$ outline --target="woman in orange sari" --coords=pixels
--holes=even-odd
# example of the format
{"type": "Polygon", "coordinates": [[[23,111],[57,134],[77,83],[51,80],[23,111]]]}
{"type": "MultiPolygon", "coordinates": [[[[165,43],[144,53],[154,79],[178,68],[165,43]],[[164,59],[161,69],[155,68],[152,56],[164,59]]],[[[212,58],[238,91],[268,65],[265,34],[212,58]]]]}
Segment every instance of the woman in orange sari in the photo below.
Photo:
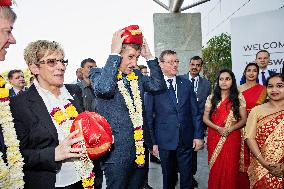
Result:
{"type": "Polygon", "coordinates": [[[237,189],[238,183],[238,176],[241,142],[241,137],[240,130],[245,124],[247,116],[245,106],[245,102],[244,98],[237,88],[235,77],[232,71],[227,69],[221,70],[217,80],[217,84],[214,90],[214,93],[207,98],[203,120],[208,127],[208,157],[210,173],[209,174],[208,189],[237,189]]]}
{"type": "Polygon", "coordinates": [[[283,179],[284,172],[284,124],[284,78],[280,73],[267,79],[267,92],[269,99],[267,103],[257,106],[251,110],[250,114],[249,114],[245,129],[246,135],[245,134],[246,141],[252,153],[250,165],[248,169],[248,173],[250,180],[250,189],[284,189],[284,177],[283,179]]]}
{"type": "MultiPolygon", "coordinates": [[[[248,115],[252,108],[265,102],[267,94],[266,92],[266,88],[264,86],[257,83],[257,79],[259,71],[259,66],[255,63],[249,63],[245,68],[244,72],[243,74],[246,80],[244,84],[240,86],[239,90],[243,95],[245,99],[246,103],[246,108],[248,115]]],[[[239,188],[242,189],[248,189],[250,188],[249,179],[247,172],[250,161],[250,153],[247,144],[245,143],[244,136],[244,127],[241,131],[242,140],[241,141],[240,165],[239,176],[239,188]]]]}

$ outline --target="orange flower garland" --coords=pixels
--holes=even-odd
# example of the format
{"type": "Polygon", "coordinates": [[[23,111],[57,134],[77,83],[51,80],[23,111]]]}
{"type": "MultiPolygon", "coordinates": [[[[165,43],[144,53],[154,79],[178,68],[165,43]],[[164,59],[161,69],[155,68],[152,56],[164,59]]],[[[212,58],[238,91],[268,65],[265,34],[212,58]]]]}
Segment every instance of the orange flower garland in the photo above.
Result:
{"type": "Polygon", "coordinates": [[[136,159],[135,161],[139,168],[140,167],[144,167],[145,161],[145,154],[144,156],[145,149],[143,144],[144,142],[143,135],[143,131],[142,127],[143,123],[142,108],[142,101],[140,95],[140,91],[138,85],[138,76],[136,76],[134,72],[132,72],[126,76],[128,81],[130,82],[130,86],[133,96],[133,100],[131,97],[123,82],[121,73],[118,73],[117,77],[118,81],[118,87],[120,92],[124,98],[124,99],[129,111],[129,115],[131,119],[134,129],[134,136],[136,151],[136,159]]]}

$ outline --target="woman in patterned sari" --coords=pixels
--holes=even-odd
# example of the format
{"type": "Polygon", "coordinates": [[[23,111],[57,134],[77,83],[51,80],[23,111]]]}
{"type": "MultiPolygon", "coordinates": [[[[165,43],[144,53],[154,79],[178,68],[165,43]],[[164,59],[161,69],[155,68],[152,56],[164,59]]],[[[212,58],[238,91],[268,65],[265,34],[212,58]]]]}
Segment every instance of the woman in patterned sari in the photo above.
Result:
{"type": "Polygon", "coordinates": [[[255,189],[284,189],[284,181],[283,177],[284,173],[284,106],[284,78],[280,73],[267,79],[267,92],[269,99],[267,103],[258,106],[252,109],[249,115],[245,129],[246,135],[245,134],[246,141],[252,153],[250,165],[248,169],[248,173],[250,180],[250,188],[255,189]]]}
{"type": "Polygon", "coordinates": [[[214,93],[207,98],[203,120],[208,127],[208,157],[210,173],[209,174],[208,189],[237,189],[238,175],[240,155],[241,139],[240,129],[245,125],[247,115],[245,107],[245,100],[241,93],[239,94],[236,83],[235,77],[231,70],[225,69],[220,71],[217,81],[218,82],[214,90],[214,93]]]}
{"type": "MultiPolygon", "coordinates": [[[[248,114],[252,108],[265,102],[267,94],[266,92],[266,88],[264,86],[257,83],[257,79],[259,71],[259,68],[257,64],[253,63],[249,63],[245,68],[244,72],[243,74],[246,80],[244,84],[240,86],[239,90],[243,95],[245,99],[246,103],[246,108],[248,114]]],[[[239,188],[242,189],[248,189],[250,188],[249,179],[247,172],[250,161],[250,153],[247,145],[244,140],[244,127],[241,131],[242,140],[241,141],[240,165],[239,176],[239,188]]]]}

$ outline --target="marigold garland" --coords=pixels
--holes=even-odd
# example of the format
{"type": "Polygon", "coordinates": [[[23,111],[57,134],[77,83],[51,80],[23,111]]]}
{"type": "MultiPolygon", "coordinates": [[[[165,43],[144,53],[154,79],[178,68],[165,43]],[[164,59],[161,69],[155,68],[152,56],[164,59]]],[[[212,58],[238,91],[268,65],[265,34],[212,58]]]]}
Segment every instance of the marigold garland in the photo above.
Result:
{"type": "Polygon", "coordinates": [[[24,160],[20,152],[19,147],[20,143],[17,137],[9,104],[10,102],[8,97],[9,95],[9,90],[4,88],[0,88],[0,124],[3,132],[4,142],[7,148],[6,154],[7,156],[7,165],[4,161],[2,156],[4,155],[0,151],[0,189],[24,189],[24,181],[23,179],[24,175],[23,170],[24,160]]]}
{"type": "Polygon", "coordinates": [[[143,123],[142,108],[142,102],[140,94],[140,92],[138,84],[138,76],[136,76],[134,72],[131,72],[131,73],[127,75],[127,79],[130,83],[130,87],[133,95],[133,100],[131,97],[129,92],[126,88],[124,84],[122,78],[122,76],[119,72],[117,76],[118,80],[118,88],[124,99],[129,111],[129,115],[131,119],[134,129],[134,136],[136,151],[136,159],[135,161],[139,168],[140,167],[144,167],[145,161],[145,154],[144,156],[145,149],[143,144],[144,142],[143,135],[143,131],[142,127],[143,123]]]}
{"type": "MultiPolygon", "coordinates": [[[[75,106],[72,105],[72,103],[69,103],[64,106],[64,110],[62,110],[58,107],[53,108],[51,112],[50,113],[51,116],[56,122],[60,127],[64,133],[65,137],[70,133],[70,128],[72,124],[72,122],[78,115],[78,113],[75,106]]],[[[94,166],[92,162],[85,151],[82,153],[85,155],[78,160],[76,159],[74,160],[76,167],[77,171],[80,175],[82,179],[82,183],[83,187],[87,189],[91,189],[94,188],[94,181],[95,175],[92,171],[94,166]]],[[[86,149],[85,142],[83,141],[79,143],[80,147],[86,149]]]]}

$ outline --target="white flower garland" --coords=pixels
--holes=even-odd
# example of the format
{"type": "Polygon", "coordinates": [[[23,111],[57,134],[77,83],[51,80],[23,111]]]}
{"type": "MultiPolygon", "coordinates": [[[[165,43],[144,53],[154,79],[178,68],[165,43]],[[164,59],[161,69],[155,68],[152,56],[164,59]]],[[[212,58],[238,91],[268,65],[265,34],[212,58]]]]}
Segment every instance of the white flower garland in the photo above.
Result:
{"type": "Polygon", "coordinates": [[[142,108],[142,102],[140,94],[140,92],[137,79],[132,79],[134,80],[130,80],[130,86],[133,96],[133,101],[132,99],[122,80],[117,81],[118,87],[118,88],[124,99],[129,111],[129,115],[133,124],[134,130],[134,135],[136,151],[136,159],[135,161],[138,165],[138,167],[143,167],[145,163],[145,157],[144,152],[145,150],[143,146],[144,141],[143,136],[143,132],[142,127],[143,123],[142,108]]]}
{"type": "MultiPolygon", "coordinates": [[[[67,137],[70,133],[70,129],[72,124],[74,120],[78,115],[78,113],[75,107],[70,103],[66,105],[65,104],[65,109],[63,110],[57,107],[53,109],[50,113],[51,117],[58,123],[65,137],[67,137]],[[63,121],[60,123],[55,119],[53,115],[53,111],[56,112],[60,112],[64,121],[63,121]],[[71,116],[70,116],[66,110],[66,108],[72,106],[74,109],[71,116]]],[[[92,178],[89,177],[93,177],[94,179],[94,176],[92,176],[92,173],[94,166],[92,162],[87,154],[86,148],[85,141],[80,141],[79,144],[80,148],[86,149],[82,152],[84,155],[78,159],[76,158],[73,159],[74,161],[77,172],[82,179],[83,186],[86,181],[87,180],[92,178]]],[[[93,188],[93,186],[89,186],[85,188],[87,188],[89,189],[93,188]]]]}
{"type": "Polygon", "coordinates": [[[5,146],[8,148],[6,153],[7,157],[7,165],[4,161],[2,152],[0,152],[0,189],[24,189],[24,183],[23,176],[24,178],[23,167],[24,163],[23,158],[20,152],[19,147],[20,143],[17,137],[16,132],[14,127],[13,118],[10,109],[9,102],[9,98],[0,98],[0,123],[2,128],[5,146]]]}

